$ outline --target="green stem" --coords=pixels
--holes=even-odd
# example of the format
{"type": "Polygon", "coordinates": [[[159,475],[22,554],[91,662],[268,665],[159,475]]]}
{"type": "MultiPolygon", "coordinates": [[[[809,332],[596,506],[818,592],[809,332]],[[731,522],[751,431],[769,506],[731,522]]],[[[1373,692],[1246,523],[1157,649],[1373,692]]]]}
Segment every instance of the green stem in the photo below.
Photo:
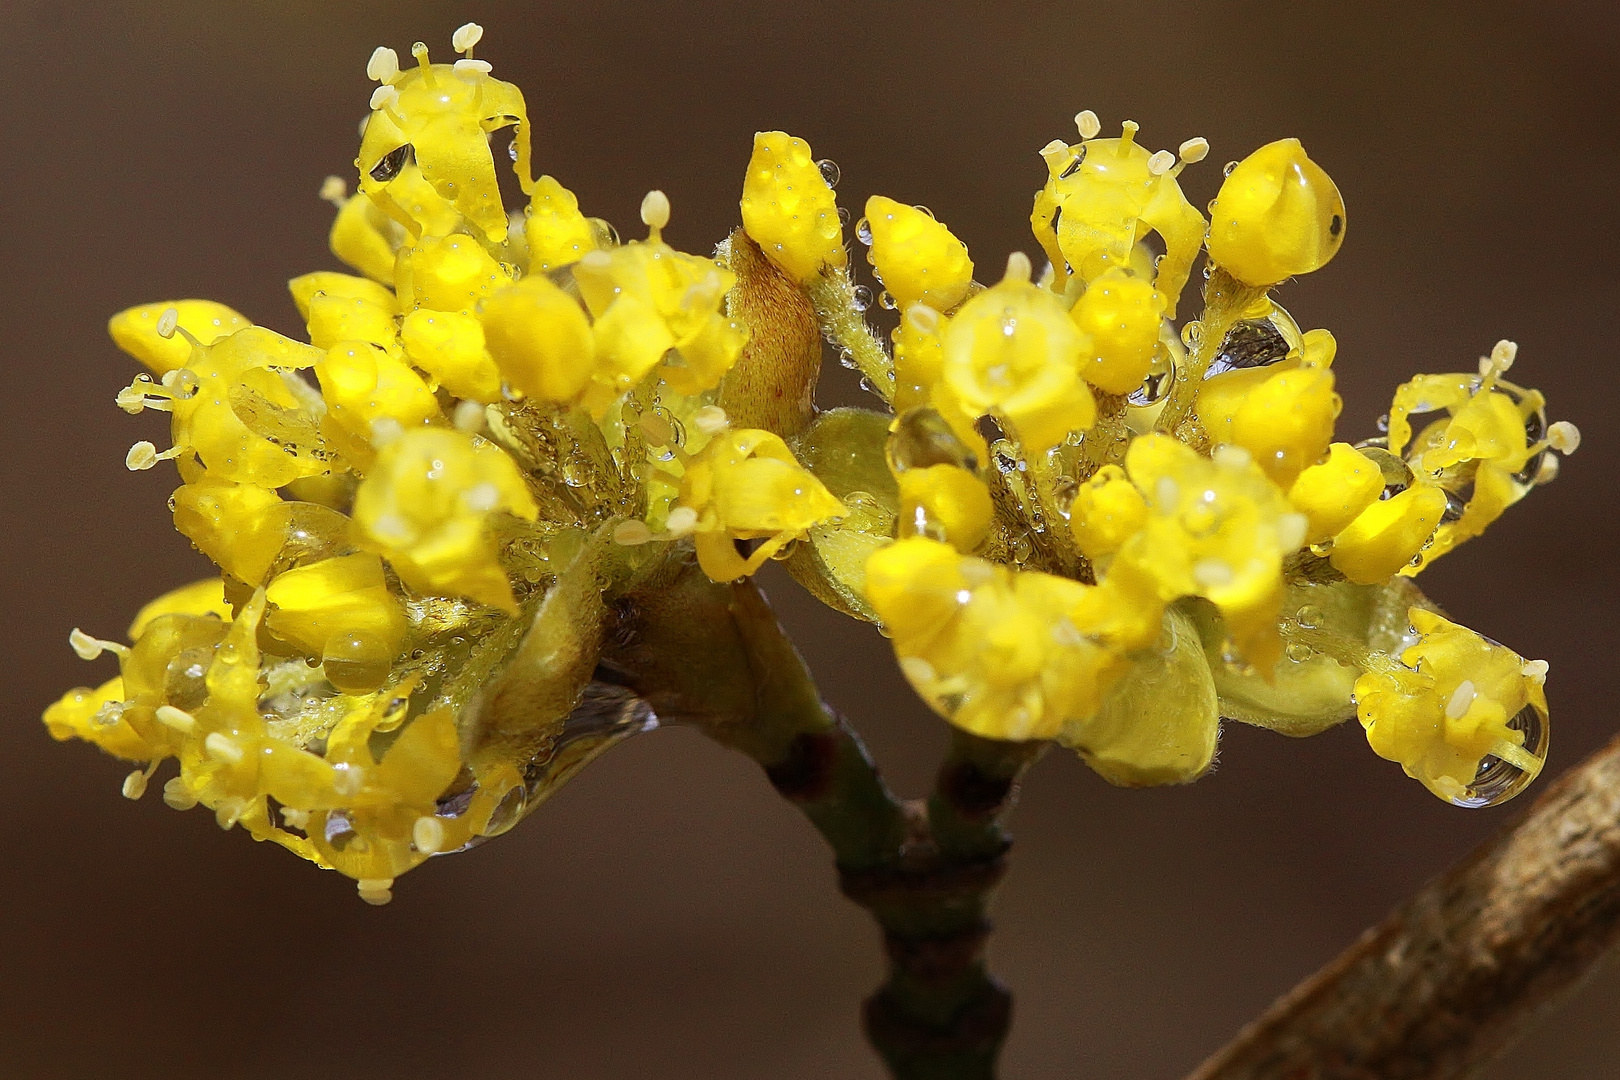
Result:
{"type": "Polygon", "coordinates": [[[872,390],[886,401],[892,400],[895,384],[893,361],[888,351],[855,306],[853,281],[847,266],[827,269],[805,288],[814,305],[823,333],[862,374],[872,390]]]}
{"type": "Polygon", "coordinates": [[[1269,310],[1265,303],[1269,289],[1244,285],[1217,266],[1205,287],[1205,308],[1199,324],[1199,337],[1184,363],[1176,371],[1170,395],[1155,425],[1158,431],[1177,436],[1184,423],[1193,422],[1194,405],[1206,371],[1217,355],[1232,325],[1244,318],[1257,317],[1269,310]]]}

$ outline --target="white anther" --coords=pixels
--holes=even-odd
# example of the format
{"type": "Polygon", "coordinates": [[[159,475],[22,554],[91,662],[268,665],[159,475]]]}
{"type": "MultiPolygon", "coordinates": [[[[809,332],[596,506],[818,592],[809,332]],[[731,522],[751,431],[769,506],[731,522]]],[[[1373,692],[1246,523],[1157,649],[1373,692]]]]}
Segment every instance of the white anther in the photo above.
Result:
{"type": "Polygon", "coordinates": [[[640,207],[640,216],[643,224],[653,229],[661,229],[667,226],[671,211],[669,199],[661,190],[652,190],[645,195],[640,207]]]}
{"type": "Polygon", "coordinates": [[[144,794],[147,788],[148,776],[144,770],[135,770],[126,776],[123,782],[121,790],[124,797],[131,800],[139,800],[144,794]]]}
{"type": "Polygon", "coordinates": [[[181,776],[175,776],[165,783],[162,796],[164,803],[173,809],[181,811],[192,809],[197,805],[198,800],[181,776]]]}
{"type": "Polygon", "coordinates": [[[1253,460],[1252,454],[1244,447],[1234,444],[1222,444],[1213,451],[1212,459],[1216,464],[1225,467],[1239,469],[1245,468],[1251,464],[1253,460]]]}
{"type": "Polygon", "coordinates": [[[307,832],[311,811],[283,806],[281,810],[281,815],[285,823],[294,828],[307,832]]]}
{"type": "Polygon", "coordinates": [[[473,72],[487,74],[492,73],[492,66],[488,61],[468,58],[460,58],[453,65],[453,70],[457,72],[473,72]]]}
{"type": "Polygon", "coordinates": [[[128,651],[126,647],[114,642],[96,638],[75,627],[69,634],[69,643],[73,650],[83,660],[93,660],[100,656],[103,651],[111,651],[118,655],[128,651]]]}
{"type": "Polygon", "coordinates": [[[906,319],[918,330],[925,334],[936,334],[939,328],[940,313],[931,306],[921,303],[914,303],[907,308],[904,314],[906,319]]]}
{"type": "Polygon", "coordinates": [[[485,482],[473,486],[465,491],[462,497],[463,501],[467,508],[477,513],[486,513],[493,510],[500,504],[500,493],[498,488],[494,483],[485,482]]]}
{"type": "Polygon", "coordinates": [[[1047,144],[1038,152],[1053,173],[1059,173],[1067,166],[1072,155],[1069,144],[1060,139],[1054,139],[1047,144]]]}
{"type": "Polygon", "coordinates": [[[1277,523],[1276,532],[1279,544],[1286,551],[1290,552],[1301,547],[1308,532],[1308,520],[1305,515],[1297,513],[1289,513],[1280,516],[1277,523]]]}
{"type": "Polygon", "coordinates": [[[333,789],[338,795],[346,797],[358,795],[364,785],[364,771],[362,767],[342,762],[333,765],[333,789]]]}
{"type": "Polygon", "coordinates": [[[318,193],[319,198],[340,207],[346,200],[347,194],[347,185],[343,178],[335,175],[329,175],[323,181],[318,193]]]}
{"type": "Polygon", "coordinates": [[[937,677],[934,667],[925,659],[918,657],[901,657],[899,662],[903,675],[915,686],[927,687],[931,685],[937,677]]]}
{"type": "Polygon", "coordinates": [[[155,718],[165,725],[183,734],[189,734],[194,730],[196,723],[195,717],[188,712],[171,705],[166,704],[158,707],[155,711],[155,718]]]}
{"type": "Polygon", "coordinates": [[[1183,161],[1190,164],[1202,161],[1208,154],[1210,148],[1207,139],[1200,137],[1194,137],[1182,143],[1179,148],[1179,155],[1183,161]]]}
{"type": "Polygon", "coordinates": [[[383,416],[374,419],[370,425],[371,444],[375,447],[380,448],[400,438],[404,433],[404,427],[397,419],[387,416],[383,416]]]}
{"type": "Polygon", "coordinates": [[[1471,680],[1463,680],[1455,689],[1446,706],[1444,713],[1446,719],[1451,720],[1459,719],[1466,714],[1474,701],[1476,696],[1475,686],[1471,680]]]}
{"type": "Polygon", "coordinates": [[[1581,440],[1581,434],[1577,426],[1568,421],[1557,421],[1550,425],[1547,431],[1547,442],[1554,449],[1567,456],[1574,453],[1579,447],[1581,440]]]}
{"type": "Polygon", "coordinates": [[[141,440],[132,445],[126,455],[125,462],[126,468],[132,471],[140,471],[149,469],[155,465],[158,459],[158,453],[154,444],[149,441],[141,440]]]}
{"type": "Polygon", "coordinates": [[[237,741],[228,736],[218,732],[208,733],[204,741],[204,750],[208,755],[228,764],[238,764],[245,756],[245,751],[237,741]]]}
{"type": "Polygon", "coordinates": [[[379,46],[373,52],[367,63],[366,72],[368,78],[385,84],[391,81],[400,71],[398,55],[394,49],[384,46],[379,46]]]}
{"type": "Polygon", "coordinates": [[[1100,119],[1094,111],[1087,109],[1081,111],[1075,115],[1074,120],[1078,131],[1082,139],[1094,138],[1101,130],[1100,119]]]}
{"type": "Polygon", "coordinates": [[[389,107],[397,103],[399,99],[399,91],[391,85],[386,84],[377,88],[370,97],[369,107],[374,111],[389,107]]]}
{"type": "Polygon", "coordinates": [[[160,313],[155,326],[155,332],[162,338],[166,340],[172,338],[178,326],[178,310],[172,306],[166,308],[160,313]]]}
{"type": "Polygon", "coordinates": [[[1003,280],[1015,282],[1027,282],[1032,278],[1033,268],[1028,255],[1021,251],[1014,251],[1009,255],[1003,280]]]}
{"type": "Polygon", "coordinates": [[[1544,660],[1532,660],[1526,662],[1521,669],[1522,676],[1538,684],[1544,683],[1548,674],[1550,665],[1544,660]]]}
{"type": "Polygon", "coordinates": [[[695,530],[698,520],[698,512],[691,507],[679,506],[670,511],[666,521],[666,530],[672,537],[680,537],[690,534],[695,530]]]}
{"type": "Polygon", "coordinates": [[[1222,559],[1207,558],[1199,561],[1192,567],[1192,576],[1197,584],[1205,588],[1220,588],[1231,584],[1235,579],[1234,569],[1222,559]]]}
{"type": "Polygon", "coordinates": [[[417,818],[413,824],[412,833],[413,842],[418,851],[428,854],[434,854],[441,850],[445,839],[445,830],[442,822],[433,816],[422,816],[417,818]]]}
{"type": "Polygon", "coordinates": [[[388,512],[380,515],[373,521],[369,530],[374,537],[386,543],[406,544],[415,540],[417,535],[416,530],[406,518],[397,513],[388,512]]]}
{"type": "Polygon", "coordinates": [[[379,879],[358,879],[357,884],[357,890],[359,898],[368,904],[375,906],[382,906],[388,904],[392,898],[391,887],[395,879],[389,878],[379,879]]]}
{"type": "Polygon", "coordinates": [[[117,406],[124,411],[132,415],[137,415],[146,409],[147,403],[145,391],[138,385],[133,385],[120,390],[115,399],[117,406]]]}
{"type": "Polygon", "coordinates": [[[1053,625],[1051,631],[1051,638],[1057,644],[1068,647],[1077,647],[1085,644],[1085,637],[1069,617],[1064,616],[1053,625]]]}
{"type": "Polygon", "coordinates": [[[1545,454],[1542,458],[1532,482],[1537,485],[1543,485],[1551,482],[1556,479],[1559,474],[1561,467],[1560,459],[1555,454],[1545,454]]]}
{"type": "Polygon", "coordinates": [[[1515,342],[1503,338],[1497,342],[1493,348],[1490,357],[1494,367],[1498,373],[1503,373],[1510,369],[1516,358],[1518,346],[1515,342]]]}
{"type": "Polygon", "coordinates": [[[634,519],[621,522],[615,526],[612,535],[614,542],[623,546],[636,546],[647,543],[653,539],[653,533],[644,521],[634,519]]]}
{"type": "Polygon", "coordinates": [[[467,22],[454,31],[451,39],[454,50],[459,53],[465,53],[471,50],[481,41],[484,31],[482,26],[473,22],[467,22]]]}
{"type": "Polygon", "coordinates": [[[1160,150],[1151,155],[1148,162],[1148,169],[1151,175],[1159,176],[1169,171],[1177,163],[1175,154],[1167,150],[1160,150]]]}
{"type": "Polygon", "coordinates": [[[464,400],[457,404],[452,414],[453,425],[459,430],[469,433],[476,433],[482,430],[485,422],[486,406],[478,401],[464,400]]]}
{"type": "Polygon", "coordinates": [[[1180,495],[1179,485],[1172,477],[1160,477],[1155,486],[1155,493],[1156,501],[1161,510],[1167,510],[1173,508],[1179,503],[1180,495]]]}
{"type": "Polygon", "coordinates": [[[712,437],[726,430],[730,426],[730,421],[724,409],[715,405],[710,405],[697,410],[692,419],[693,425],[700,432],[712,437]]]}

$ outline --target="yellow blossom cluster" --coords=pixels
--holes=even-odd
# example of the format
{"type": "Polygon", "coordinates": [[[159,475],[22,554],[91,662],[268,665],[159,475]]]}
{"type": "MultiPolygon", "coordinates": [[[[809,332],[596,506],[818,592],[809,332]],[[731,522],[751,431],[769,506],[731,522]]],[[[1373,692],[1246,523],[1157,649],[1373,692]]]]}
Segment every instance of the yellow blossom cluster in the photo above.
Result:
{"type": "Polygon", "coordinates": [[[56,738],[80,737],[138,765],[124,792],[138,798],[161,761],[179,759],[163,797],[173,807],[208,806],[226,828],[235,824],[358,880],[362,897],[383,902],[393,878],[425,859],[505,830],[581,757],[567,720],[591,667],[556,694],[556,707],[531,716],[497,716],[488,685],[515,654],[548,591],[570,573],[608,580],[691,548],[718,580],[741,576],[843,508],[771,432],[736,427],[716,403],[721,383],[743,354],[749,334],[724,308],[738,275],[714,259],[678,252],[661,240],[670,202],[654,191],[641,207],[648,238],[624,243],[553,177],[529,177],[529,119],[521,92],[471,55],[480,34],[472,25],[457,32],[455,63],[432,63],[420,42],[409,70],[385,47],[373,54],[367,72],[377,82],[357,159],[358,194],[333,177],[322,193],[338,206],[330,246],[356,273],[314,271],[289,283],[308,341],[281,335],[216,302],[190,299],[139,305],[111,319],[112,338],[148,369],[117,397],[126,412],[167,411],[172,446],[136,443],[126,461],[133,470],[174,459],[183,481],[171,500],[176,527],[219,567],[219,575],[153,601],[130,629],[131,646],[74,634],[81,655],[117,654],[122,673],[98,688],[70,690],[44,717],[56,738]],[[501,200],[491,142],[504,132],[528,206],[510,217],[501,200]]]}
{"type": "MultiPolygon", "coordinates": [[[[1129,121],[1118,138],[1102,138],[1095,114],[1080,113],[1078,143],[1055,141],[1040,151],[1048,172],[1030,217],[1046,266],[1014,253],[999,283],[977,284],[966,246],[927,210],[874,196],[856,230],[899,324],[893,329],[892,380],[872,380],[891,408],[859,422],[843,410],[824,415],[802,438],[802,455],[853,512],[808,534],[815,554],[789,563],[817,595],[883,626],[912,685],[947,720],[989,738],[1064,740],[1115,783],[1186,782],[1210,767],[1222,717],[1307,735],[1360,712],[1374,747],[1444,797],[1466,805],[1506,798],[1537,772],[1545,741],[1525,740],[1527,702],[1545,711],[1533,663],[1431,642],[1432,607],[1406,581],[1557,471],[1552,451],[1572,451],[1579,438],[1571,424],[1546,425],[1541,396],[1503,380],[1516,349],[1503,341],[1473,374],[1419,376],[1397,391],[1384,438],[1336,442],[1335,341],[1327,330],[1303,331],[1271,295],[1286,279],[1321,268],[1342,244],[1347,216],[1337,187],[1294,138],[1273,142],[1230,166],[1206,220],[1181,190],[1180,173],[1209,150],[1202,138],[1150,153],[1129,121]],[[1459,723],[1422,725],[1413,717],[1439,715],[1472,664],[1492,667],[1471,682],[1482,704],[1459,723]],[[1177,328],[1174,320],[1198,256],[1205,255],[1203,311],[1177,328]],[[1452,659],[1446,678],[1401,673],[1432,647],[1452,659]],[[851,440],[888,469],[851,470],[832,447],[851,440]],[[1523,781],[1479,793],[1504,768],[1523,781]]],[[[826,281],[845,274],[818,233],[757,216],[744,222],[764,250],[797,278],[814,265],[826,281]]],[[[1446,642],[1486,640],[1448,623],[1446,642]]],[[[791,179],[799,193],[815,184],[807,164],[791,179]]]]}

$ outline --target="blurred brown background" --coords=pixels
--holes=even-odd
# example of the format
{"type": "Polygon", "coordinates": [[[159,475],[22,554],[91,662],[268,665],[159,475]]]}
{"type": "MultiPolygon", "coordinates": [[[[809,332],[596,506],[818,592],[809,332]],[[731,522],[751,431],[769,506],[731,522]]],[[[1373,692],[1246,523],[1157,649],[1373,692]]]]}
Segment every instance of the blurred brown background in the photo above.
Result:
{"type": "MultiPolygon", "coordinates": [[[[1407,372],[1464,369],[1503,335],[1522,343],[1516,377],[1541,388],[1588,441],[1557,482],[1424,577],[1428,590],[1470,625],[1552,665],[1553,773],[1567,768],[1616,730],[1617,430],[1615,415],[1617,12],[1614,3],[964,2],[801,4],[174,2],[0,3],[4,409],[5,664],[10,683],[0,735],[0,1071],[7,1078],[563,1077],[762,1078],[878,1077],[857,1030],[857,1004],[879,978],[877,934],[836,891],[827,852],[752,766],[685,731],[662,731],[615,750],[505,840],[411,873],[386,909],[365,908],[347,882],[191,814],[118,796],[125,766],[47,738],[37,713],[64,688],[110,676],[110,660],[85,666],[65,646],[71,625],[116,637],[141,601],[203,570],[164,512],[173,472],[126,473],[123,451],[162,425],[118,413],[111,399],[134,369],[104,338],[104,319],[127,304],[177,296],[216,297],[286,333],[299,330],[283,281],[334,264],[323,244],[331,210],[314,196],[327,173],[350,173],[371,48],[426,39],[444,60],[452,28],[474,18],[489,30],[479,53],[528,92],[540,166],[574,188],[586,210],[631,226],[642,192],[660,186],[675,204],[671,241],[702,252],[730,228],[753,130],[782,126],[841,164],[846,206],[877,192],[928,205],[966,240],[992,279],[1010,249],[1035,250],[1025,224],[1046,141],[1068,135],[1077,108],[1140,121],[1151,148],[1206,135],[1213,156],[1184,179],[1196,204],[1214,195],[1223,161],[1292,134],[1335,176],[1350,205],[1348,244],[1329,269],[1284,290],[1295,316],[1338,335],[1343,432],[1365,436],[1407,372]]],[[[992,958],[1018,995],[1007,1077],[1175,1078],[1416,887],[1518,812],[1449,809],[1370,753],[1354,724],[1308,742],[1231,729],[1216,773],[1189,789],[1119,792],[1055,753],[1027,784],[992,958]]],[[[929,777],[943,731],[901,684],[882,641],[824,611],[773,572],[767,585],[835,702],[855,717],[895,783],[915,795],[929,777]]],[[[1620,969],[1611,967],[1492,1073],[1520,1080],[1612,1076],[1620,1049],[1620,969]]],[[[827,398],[854,400],[843,378],[827,398]]]]}

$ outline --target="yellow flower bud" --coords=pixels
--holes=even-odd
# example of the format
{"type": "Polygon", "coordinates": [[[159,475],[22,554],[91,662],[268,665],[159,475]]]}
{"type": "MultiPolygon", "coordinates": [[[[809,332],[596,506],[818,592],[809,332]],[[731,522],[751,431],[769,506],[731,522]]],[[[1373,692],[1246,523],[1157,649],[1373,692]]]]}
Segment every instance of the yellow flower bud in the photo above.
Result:
{"type": "Polygon", "coordinates": [[[421,309],[408,314],[400,329],[400,342],[413,364],[428,373],[440,385],[457,397],[489,404],[501,399],[501,371],[486,347],[485,330],[479,319],[469,314],[421,309]]]}
{"type": "Polygon", "coordinates": [[[355,540],[364,548],[380,553],[410,587],[425,594],[462,596],[513,612],[517,606],[487,526],[491,515],[502,511],[532,521],[539,511],[513,459],[493,444],[450,428],[415,428],[384,444],[356,493],[354,505],[355,540]]]}
{"type": "Polygon", "coordinates": [[[1320,269],[1337,253],[1343,238],[1346,220],[1343,200],[1329,175],[1307,156],[1299,140],[1290,138],[1267,144],[1246,157],[1228,174],[1212,206],[1208,246],[1211,259],[1238,280],[1253,286],[1270,286],[1293,276],[1320,269]]]}
{"type": "Polygon", "coordinates": [[[1408,617],[1420,640],[1402,653],[1400,660],[1411,671],[1371,671],[1358,678],[1355,689],[1359,716],[1373,750],[1382,757],[1400,763],[1404,771],[1442,799],[1466,806],[1494,805],[1515,796],[1540,772],[1546,753],[1548,711],[1544,688],[1546,664],[1527,664],[1521,656],[1429,611],[1412,607],[1408,617]]]}
{"type": "Polygon", "coordinates": [[[753,151],[746,173],[741,202],[741,214],[745,231],[771,260],[796,281],[805,284],[817,277],[825,267],[842,267],[847,261],[834,193],[819,169],[806,142],[782,132],[760,132],[755,134],[753,151]]]}
{"type": "Polygon", "coordinates": [[[1138,532],[1146,521],[1148,510],[1145,499],[1119,465],[1105,465],[1079,487],[1070,510],[1070,528],[1076,543],[1087,557],[1095,561],[1107,558],[1138,532]]]}
{"type": "Polygon", "coordinates": [[[914,303],[923,303],[942,313],[950,310],[965,298],[972,280],[973,266],[966,247],[947,227],[925,211],[882,196],[874,196],[867,200],[865,211],[871,237],[871,257],[881,281],[902,311],[914,303]]]}
{"type": "Polygon", "coordinates": [[[1356,584],[1374,584],[1385,580],[1407,565],[1434,533],[1448,504],[1443,489],[1419,483],[1387,499],[1373,502],[1335,537],[1328,559],[1335,569],[1356,584]]]}
{"type": "Polygon", "coordinates": [[[542,176],[535,183],[524,219],[524,234],[528,246],[531,272],[549,271],[575,263],[586,254],[598,247],[599,241],[595,226],[579,211],[577,197],[551,176],[542,176]]]}
{"type": "Polygon", "coordinates": [[[436,239],[428,239],[401,255],[399,262],[398,293],[402,301],[409,297],[410,307],[447,311],[471,312],[478,302],[509,283],[511,277],[475,238],[464,235],[453,235],[436,239]]]}
{"type": "Polygon", "coordinates": [[[414,428],[442,417],[436,398],[421,377],[398,356],[375,345],[358,342],[338,342],[314,365],[328,409],[327,431],[345,439],[345,449],[363,459],[374,439],[380,441],[402,429],[414,428]]]}
{"type": "Polygon", "coordinates": [[[943,383],[972,415],[994,412],[1011,423],[1028,452],[1039,453],[1059,443],[1068,432],[1090,428],[1096,417],[1095,401],[1079,374],[1080,362],[1088,343],[1055,296],[1025,280],[1009,278],[971,298],[943,330],[943,383]]]}
{"type": "Polygon", "coordinates": [[[312,301],[318,296],[359,299],[383,309],[391,315],[398,313],[398,303],[393,291],[383,284],[364,278],[332,271],[318,271],[296,277],[288,281],[288,287],[301,318],[309,321],[312,301]]]}
{"type": "Polygon", "coordinates": [[[1344,529],[1375,501],[1383,491],[1385,482],[1379,467],[1349,444],[1341,442],[1330,444],[1327,460],[1304,469],[1289,489],[1289,502],[1310,521],[1305,543],[1315,545],[1331,538],[1344,529]]]}
{"type": "Polygon", "coordinates": [[[920,468],[905,469],[896,475],[901,505],[899,520],[900,536],[919,535],[948,542],[962,552],[971,552],[977,549],[988,535],[992,521],[993,509],[988,489],[983,481],[966,469],[951,464],[939,464],[920,468]]]}
{"type": "Polygon", "coordinates": [[[1287,489],[1304,469],[1318,462],[1327,452],[1342,403],[1334,388],[1334,375],[1329,369],[1301,368],[1271,375],[1246,395],[1231,421],[1231,442],[1252,453],[1260,466],[1282,489],[1287,489]]]}
{"type": "Polygon", "coordinates": [[[153,756],[153,749],[121,714],[125,694],[122,677],[115,677],[96,688],[80,687],[70,690],[45,710],[43,720],[51,736],[58,741],[76,738],[91,742],[110,754],[123,760],[145,762],[153,756]]]}
{"type": "Polygon", "coordinates": [[[533,275],[503,289],[484,303],[480,316],[489,350],[507,380],[522,393],[550,402],[571,404],[582,393],[596,368],[595,345],[590,322],[579,303],[542,275],[533,275]]]}
{"type": "Polygon", "coordinates": [[[1092,345],[1081,365],[1081,376],[1094,387],[1115,394],[1127,394],[1139,388],[1151,367],[1160,347],[1160,333],[1165,311],[1165,299],[1149,281],[1131,275],[1128,271],[1116,268],[1094,279],[1070,312],[1074,321],[1092,345]]]}
{"type": "Polygon", "coordinates": [[[814,525],[845,515],[845,506],[808,470],[800,466],[781,438],[763,430],[743,429],[720,432],[688,463],[681,487],[680,504],[696,513],[694,542],[701,567],[715,581],[729,581],[752,573],[791,541],[800,538],[814,525]],[[746,559],[737,552],[735,540],[763,540],[746,559]]]}

